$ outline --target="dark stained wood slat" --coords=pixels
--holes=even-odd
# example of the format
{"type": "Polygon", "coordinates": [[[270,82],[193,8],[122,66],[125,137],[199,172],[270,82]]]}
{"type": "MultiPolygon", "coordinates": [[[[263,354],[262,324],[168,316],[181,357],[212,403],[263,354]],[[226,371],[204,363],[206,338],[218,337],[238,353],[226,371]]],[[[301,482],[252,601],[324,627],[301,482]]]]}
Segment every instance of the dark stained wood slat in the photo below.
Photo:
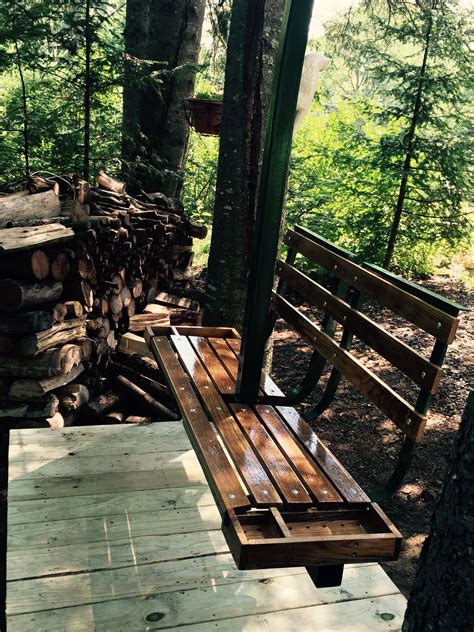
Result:
{"type": "Polygon", "coordinates": [[[299,476],[310,492],[316,499],[319,503],[342,503],[342,499],[330,481],[315,463],[313,459],[308,457],[307,452],[302,449],[292,433],[282,420],[274,408],[264,405],[259,405],[255,407],[256,412],[263,421],[267,429],[277,443],[284,454],[296,469],[299,476]]]}
{"type": "Polygon", "coordinates": [[[209,483],[219,509],[223,513],[229,509],[243,510],[250,507],[249,500],[216,435],[193,389],[170,344],[169,340],[165,337],[156,337],[151,340],[151,348],[168,381],[182,413],[186,429],[209,483]]]}
{"type": "Polygon", "coordinates": [[[281,495],[287,504],[295,504],[300,505],[304,504],[311,505],[313,502],[303,484],[279,448],[253,411],[250,406],[242,404],[230,404],[230,407],[253,446],[266,470],[274,481],[281,495]]]}
{"type": "Polygon", "coordinates": [[[293,407],[276,406],[277,410],[285,422],[295,435],[299,439],[321,468],[331,480],[346,501],[352,503],[367,503],[371,501],[362,489],[326,446],[322,443],[308,424],[293,407]]]}
{"type": "Polygon", "coordinates": [[[417,441],[421,440],[426,420],[407,402],[350,353],[338,346],[336,342],[321,330],[305,316],[299,312],[285,299],[273,292],[272,305],[277,314],[296,329],[302,337],[317,349],[319,353],[338,369],[361,392],[409,436],[417,441]]]}
{"type": "MultiPolygon", "coordinates": [[[[174,346],[179,353],[180,359],[187,371],[221,437],[237,468],[255,501],[258,506],[281,505],[282,501],[266,472],[260,463],[242,430],[227,407],[197,355],[188,338],[181,336],[172,336],[171,339],[174,346]]],[[[214,359],[208,358],[209,363],[221,364],[220,362],[208,347],[214,359]]],[[[204,343],[205,339],[197,339],[204,343]]]]}
{"type": "MultiPolygon", "coordinates": [[[[298,422],[297,426],[298,432],[291,428],[293,432],[309,452],[323,472],[327,475],[346,502],[367,503],[370,499],[355,481],[339,463],[329,450],[322,444],[305,421],[303,420],[293,408],[283,407],[275,407],[286,423],[287,421],[285,417],[288,414],[292,420],[295,415],[298,422]],[[294,415],[291,415],[285,411],[293,411],[294,415]],[[282,410],[285,414],[281,414],[282,410]]],[[[238,353],[239,349],[234,342],[234,350],[238,353]]],[[[225,364],[222,356],[221,361],[225,364]]],[[[233,372],[236,377],[236,371],[233,372]]],[[[267,408],[272,409],[268,405],[267,408]]]]}
{"type": "Polygon", "coordinates": [[[437,338],[449,344],[454,340],[459,320],[403,290],[383,278],[336,254],[290,229],[285,236],[285,243],[299,252],[360,291],[365,295],[373,298],[381,304],[391,309],[411,322],[437,338]]]}
{"type": "Polygon", "coordinates": [[[364,342],[408,376],[417,384],[432,393],[436,393],[441,376],[441,368],[431,363],[420,354],[381,327],[364,314],[351,308],[348,304],[330,293],[330,292],[298,270],[282,261],[277,261],[276,272],[278,276],[304,296],[305,300],[311,301],[340,323],[364,342]]]}
{"type": "MultiPolygon", "coordinates": [[[[284,394],[267,374],[263,370],[261,380],[261,389],[266,396],[284,396],[284,394]]],[[[232,361],[232,366],[228,365],[228,367],[233,378],[235,380],[237,376],[238,364],[238,359],[240,352],[240,348],[241,340],[237,338],[226,338],[225,342],[231,349],[236,357],[237,362],[232,361]]]]}
{"type": "Polygon", "coordinates": [[[189,336],[190,341],[210,374],[220,393],[229,394],[233,394],[235,391],[235,383],[223,365],[217,357],[213,350],[209,345],[207,338],[199,336],[189,336]]]}

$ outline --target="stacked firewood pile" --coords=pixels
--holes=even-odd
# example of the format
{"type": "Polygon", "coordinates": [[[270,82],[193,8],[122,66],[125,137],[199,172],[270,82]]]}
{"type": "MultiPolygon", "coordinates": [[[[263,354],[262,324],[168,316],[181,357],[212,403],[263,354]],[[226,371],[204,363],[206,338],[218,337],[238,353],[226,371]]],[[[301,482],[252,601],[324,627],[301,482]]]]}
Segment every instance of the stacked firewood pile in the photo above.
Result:
{"type": "Polygon", "coordinates": [[[205,237],[205,228],[188,220],[180,203],[157,193],[143,194],[137,199],[125,193],[125,185],[101,172],[97,178],[99,187],[91,189],[73,176],[50,179],[35,176],[28,181],[26,189],[0,198],[0,419],[46,420],[52,427],[104,418],[117,421],[176,418],[176,409],[157,366],[139,364],[139,359],[121,355],[110,358],[122,335],[128,331],[142,333],[146,325],[197,324],[200,307],[189,288],[188,269],[192,261],[192,237],[205,237]]]}

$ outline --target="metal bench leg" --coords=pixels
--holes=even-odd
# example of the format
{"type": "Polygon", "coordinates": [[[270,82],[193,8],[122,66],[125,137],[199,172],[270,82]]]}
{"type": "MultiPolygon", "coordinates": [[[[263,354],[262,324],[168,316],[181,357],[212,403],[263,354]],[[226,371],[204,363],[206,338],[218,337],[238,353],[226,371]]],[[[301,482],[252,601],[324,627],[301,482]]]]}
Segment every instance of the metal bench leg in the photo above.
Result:
{"type": "Polygon", "coordinates": [[[343,563],[338,565],[317,566],[305,567],[316,588],[335,587],[341,585],[342,581],[344,567],[343,563]]]}

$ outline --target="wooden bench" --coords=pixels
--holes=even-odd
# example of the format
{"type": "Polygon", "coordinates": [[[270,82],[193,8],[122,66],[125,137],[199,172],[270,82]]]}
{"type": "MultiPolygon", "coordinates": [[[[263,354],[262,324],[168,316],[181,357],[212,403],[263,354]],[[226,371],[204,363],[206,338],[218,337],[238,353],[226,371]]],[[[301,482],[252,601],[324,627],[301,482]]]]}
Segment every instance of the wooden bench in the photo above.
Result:
{"type": "Polygon", "coordinates": [[[250,403],[237,401],[235,393],[241,339],[235,329],[196,327],[148,328],[145,336],[169,383],[179,405],[185,425],[223,517],[222,528],[239,569],[306,566],[317,586],[340,585],[344,563],[397,560],[402,537],[371,496],[366,494],[291,404],[301,401],[314,387],[328,362],[333,367],[323,398],[308,418],[314,418],[329,404],[343,375],[406,434],[399,463],[385,491],[399,484],[415,445],[422,438],[429,399],[438,387],[443,358],[448,344],[454,340],[460,310],[464,308],[382,271],[356,264],[352,255],[302,228],[287,232],[288,260],[277,261],[278,289],[273,294],[269,333],[279,315],[315,349],[302,384],[286,397],[268,375],[262,375],[259,400],[250,403]],[[435,337],[434,350],[429,360],[384,329],[361,311],[363,294],[435,337]],[[412,380],[420,390],[416,404],[410,404],[349,351],[354,335],[412,380]],[[331,292],[297,269],[294,264],[298,253],[332,274],[337,279],[331,292]],[[321,327],[295,307],[284,295],[289,287],[323,312],[321,327]],[[339,343],[334,338],[337,326],[342,330],[339,343]]]}

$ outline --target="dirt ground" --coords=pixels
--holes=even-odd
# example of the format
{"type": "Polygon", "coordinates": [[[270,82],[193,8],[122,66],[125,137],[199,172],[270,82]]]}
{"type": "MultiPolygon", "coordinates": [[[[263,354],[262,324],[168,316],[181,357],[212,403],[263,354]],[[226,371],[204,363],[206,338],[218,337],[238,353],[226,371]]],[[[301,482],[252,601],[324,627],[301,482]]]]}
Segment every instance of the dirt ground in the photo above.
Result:
{"type": "MultiPolygon", "coordinates": [[[[452,444],[469,391],[473,386],[474,312],[463,314],[455,342],[448,349],[440,389],[433,399],[429,413],[424,441],[418,447],[409,472],[402,487],[390,500],[380,504],[405,537],[399,561],[385,564],[384,568],[403,593],[409,595],[422,545],[428,532],[432,515],[442,484],[452,444]]],[[[314,423],[314,429],[366,491],[374,489],[390,475],[393,461],[401,444],[401,435],[390,422],[363,398],[347,381],[343,380],[332,404],[314,423]]],[[[273,377],[285,393],[303,376],[312,350],[279,320],[274,342],[273,377]]],[[[388,314],[374,305],[367,304],[363,311],[390,331],[428,357],[433,344],[433,337],[417,334],[401,320],[388,314]]],[[[354,339],[354,352],[373,371],[388,381],[393,388],[413,403],[416,394],[402,374],[387,368],[387,364],[376,354],[354,339]]],[[[463,282],[444,277],[432,277],[424,286],[466,306],[474,309],[474,293],[469,291],[463,282]]],[[[303,412],[319,400],[323,390],[318,386],[306,404],[300,407],[303,412]]],[[[321,315],[303,306],[307,314],[316,318],[321,315]]],[[[320,382],[323,388],[329,375],[326,371],[320,382]]]]}

